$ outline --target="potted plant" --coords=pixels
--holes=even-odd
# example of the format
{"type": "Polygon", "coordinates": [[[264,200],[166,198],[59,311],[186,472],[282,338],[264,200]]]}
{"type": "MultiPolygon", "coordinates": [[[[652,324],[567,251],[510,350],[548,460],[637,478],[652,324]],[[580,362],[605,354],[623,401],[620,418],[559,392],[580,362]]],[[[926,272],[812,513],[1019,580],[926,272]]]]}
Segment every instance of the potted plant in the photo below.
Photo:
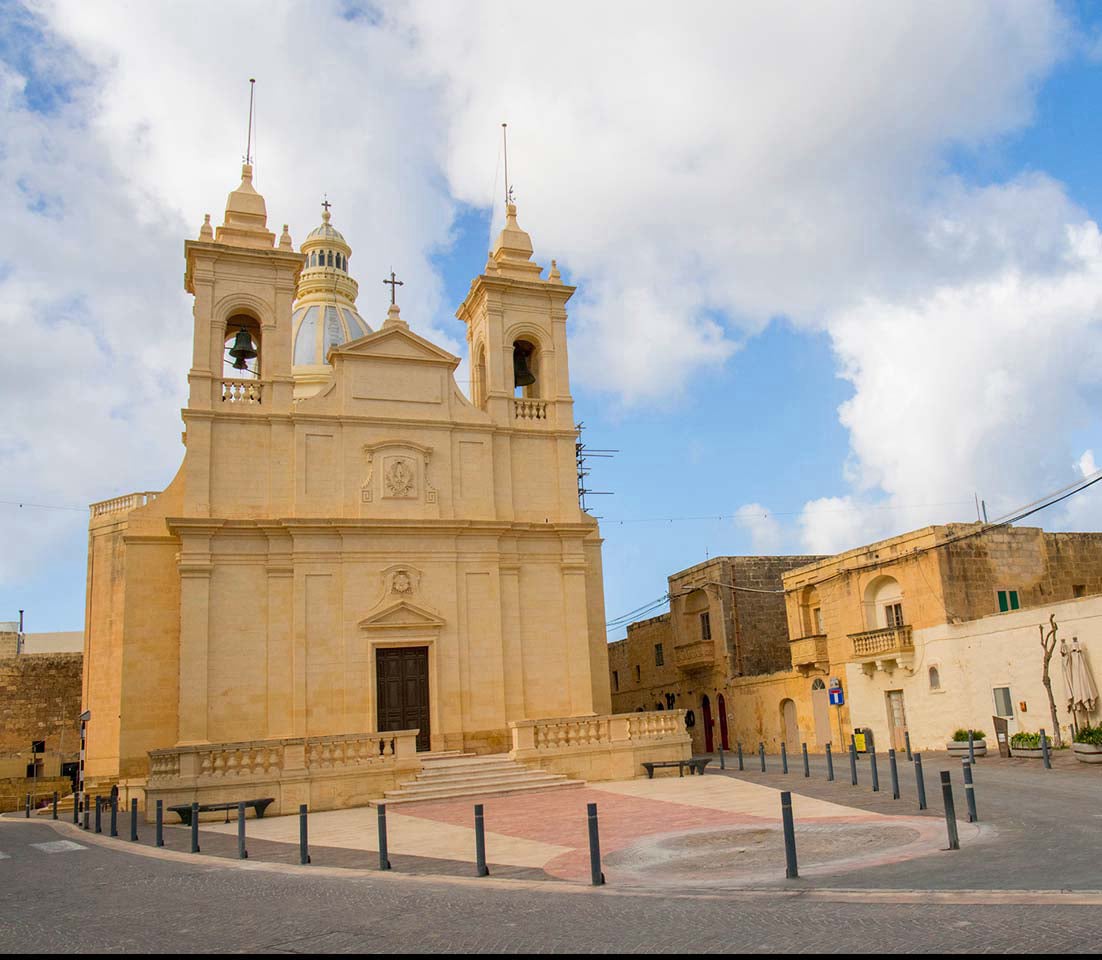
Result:
{"type": "Polygon", "coordinates": [[[1038,733],[1019,732],[1012,735],[1010,739],[1010,745],[1013,757],[1018,757],[1039,759],[1043,757],[1040,734],[1038,733]]]}
{"type": "Polygon", "coordinates": [[[1073,747],[1076,758],[1081,762],[1092,763],[1102,763],[1102,726],[1088,726],[1079,729],[1073,743],[1073,747]]]}
{"type": "Polygon", "coordinates": [[[951,741],[946,745],[951,756],[964,757],[969,756],[969,734],[972,734],[974,752],[977,757],[986,755],[985,733],[981,730],[971,730],[963,728],[955,731],[951,741]]]}

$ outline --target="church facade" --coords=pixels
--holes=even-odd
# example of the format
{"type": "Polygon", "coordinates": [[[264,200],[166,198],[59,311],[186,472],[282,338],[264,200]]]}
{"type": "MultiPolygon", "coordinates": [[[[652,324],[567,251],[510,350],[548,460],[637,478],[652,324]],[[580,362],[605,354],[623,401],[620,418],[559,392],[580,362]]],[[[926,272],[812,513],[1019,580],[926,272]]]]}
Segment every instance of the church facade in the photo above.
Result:
{"type": "MultiPolygon", "coordinates": [[[[473,381],[470,400],[453,378],[460,359],[409,330],[396,302],[374,332],[357,312],[348,245],[326,213],[298,252],[285,226],[279,239],[267,229],[265,200],[254,190],[248,165],[216,231],[207,219],[197,240],[185,242],[185,287],[194,297],[194,335],[182,465],[167,489],[93,504],[89,544],[84,705],[90,712],[86,770],[89,778],[157,779],[193,790],[222,765],[255,771],[277,762],[307,782],[320,767],[395,758],[412,768],[418,752],[500,753],[515,747],[519,722],[525,749],[585,746],[574,732],[547,738],[530,729],[543,717],[565,725],[610,714],[599,527],[579,506],[566,330],[570,288],[553,267],[545,279],[512,204],[483,274],[475,278],[456,316],[466,325],[473,381]]],[[[325,798],[304,786],[298,795],[321,807],[353,803],[355,790],[333,787],[325,798]]]]}

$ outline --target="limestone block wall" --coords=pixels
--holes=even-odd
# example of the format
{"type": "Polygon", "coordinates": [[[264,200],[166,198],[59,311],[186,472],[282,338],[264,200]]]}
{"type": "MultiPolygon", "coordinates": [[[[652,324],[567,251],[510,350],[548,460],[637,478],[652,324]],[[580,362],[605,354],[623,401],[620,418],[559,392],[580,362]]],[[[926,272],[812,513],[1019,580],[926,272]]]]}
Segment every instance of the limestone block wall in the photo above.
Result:
{"type": "Polygon", "coordinates": [[[22,777],[32,757],[30,748],[34,740],[46,740],[46,754],[41,756],[43,776],[57,776],[62,762],[77,760],[79,752],[79,715],[81,711],[81,683],[83,655],[65,652],[61,654],[26,654],[0,659],[0,762],[8,776],[22,777]]]}

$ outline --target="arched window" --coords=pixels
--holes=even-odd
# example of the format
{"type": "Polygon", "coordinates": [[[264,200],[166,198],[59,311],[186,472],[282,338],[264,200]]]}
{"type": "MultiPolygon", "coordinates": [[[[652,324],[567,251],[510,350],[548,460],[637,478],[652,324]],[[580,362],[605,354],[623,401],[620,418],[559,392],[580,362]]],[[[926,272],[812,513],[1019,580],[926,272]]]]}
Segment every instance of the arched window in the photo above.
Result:
{"type": "Polygon", "coordinates": [[[336,264],[337,268],[343,270],[343,259],[342,254],[338,251],[336,255],[336,264]]]}
{"type": "Polygon", "coordinates": [[[813,691],[826,689],[825,683],[821,678],[817,678],[813,681],[812,688],[813,691]]]}
{"type": "Polygon", "coordinates": [[[904,616],[902,590],[898,581],[890,576],[883,575],[875,578],[868,584],[864,592],[864,604],[867,629],[871,630],[903,626],[907,622],[904,616]]]}
{"type": "Polygon", "coordinates": [[[940,678],[939,671],[937,666],[931,666],[928,671],[929,681],[929,686],[931,690],[940,690],[940,678]]]}
{"type": "Polygon", "coordinates": [[[231,379],[244,379],[259,378],[261,374],[261,330],[259,322],[252,316],[244,314],[232,315],[227,321],[224,333],[223,370],[223,377],[231,379]],[[232,356],[229,351],[238,349],[238,345],[254,353],[254,356],[232,356]]]}
{"type": "Polygon", "coordinates": [[[333,267],[334,263],[334,258],[333,251],[329,250],[328,253],[327,266],[333,267]]]}
{"type": "Polygon", "coordinates": [[[539,377],[539,357],[536,345],[529,340],[519,339],[513,343],[513,358],[515,393],[516,397],[535,398],[541,397],[539,377]]]}
{"type": "Polygon", "coordinates": [[[484,408],[487,400],[486,365],[486,353],[484,344],[479,344],[476,349],[476,361],[473,373],[472,396],[472,401],[478,408],[484,408]]]}

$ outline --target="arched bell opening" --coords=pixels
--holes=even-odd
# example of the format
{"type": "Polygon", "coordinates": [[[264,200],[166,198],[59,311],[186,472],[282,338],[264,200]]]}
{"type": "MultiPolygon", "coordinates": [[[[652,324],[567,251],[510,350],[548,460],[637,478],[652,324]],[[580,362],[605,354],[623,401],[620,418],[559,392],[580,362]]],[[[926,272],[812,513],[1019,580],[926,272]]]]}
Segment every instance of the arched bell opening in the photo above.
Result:
{"type": "Polygon", "coordinates": [[[476,348],[476,359],[473,367],[472,400],[475,406],[484,409],[487,401],[487,373],[486,352],[484,344],[479,344],[476,348]]]}
{"type": "Polygon", "coordinates": [[[513,342],[514,396],[520,398],[540,398],[541,390],[539,366],[539,351],[537,345],[526,339],[519,339],[513,342]]]}
{"type": "Polygon", "coordinates": [[[227,321],[224,333],[223,368],[223,377],[240,379],[261,378],[261,326],[256,318],[246,314],[236,314],[227,321]]]}

